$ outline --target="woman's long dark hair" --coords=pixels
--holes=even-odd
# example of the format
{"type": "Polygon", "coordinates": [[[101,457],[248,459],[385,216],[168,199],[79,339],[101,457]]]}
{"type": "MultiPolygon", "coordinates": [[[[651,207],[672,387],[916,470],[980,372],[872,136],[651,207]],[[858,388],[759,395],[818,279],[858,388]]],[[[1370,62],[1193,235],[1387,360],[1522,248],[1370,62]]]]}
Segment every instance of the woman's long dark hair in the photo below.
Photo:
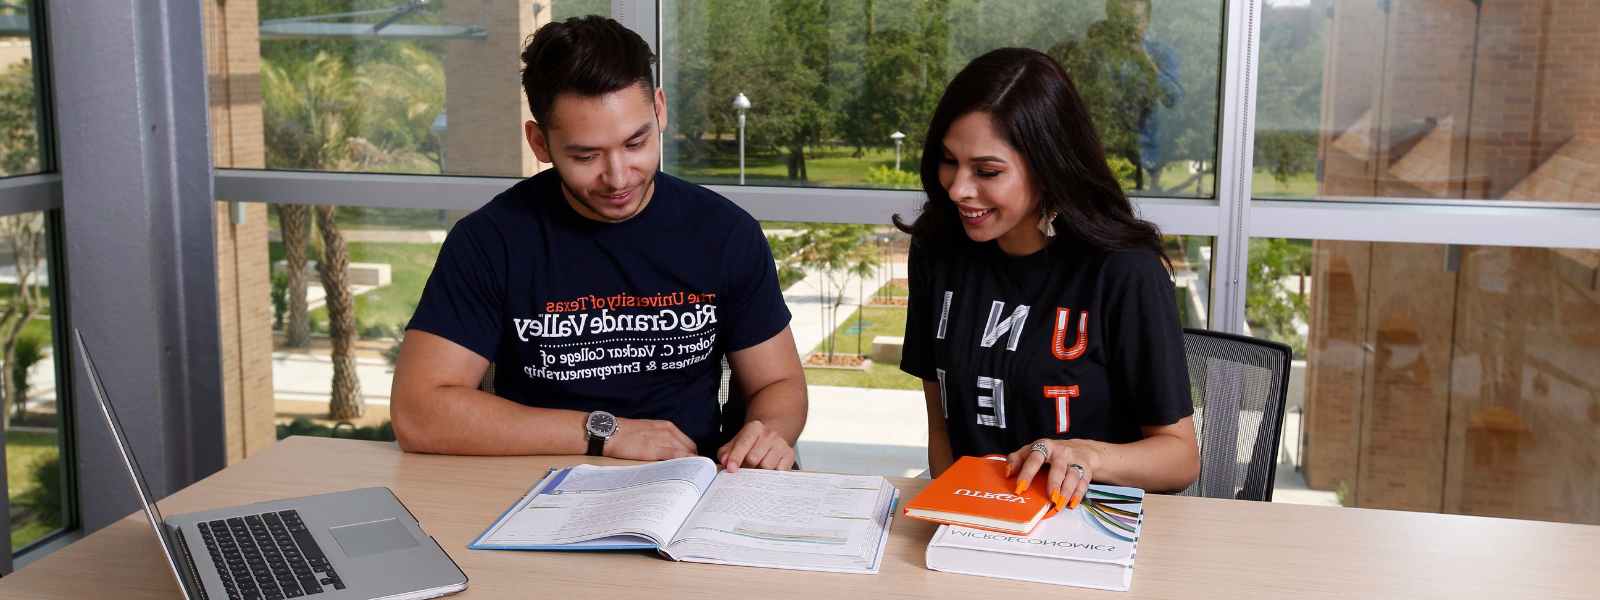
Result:
{"type": "Polygon", "coordinates": [[[1159,228],[1137,216],[1109,166],[1093,124],[1066,70],[1046,54],[1027,48],[1001,48],[972,60],[949,84],[931,118],[921,161],[921,179],[927,198],[914,222],[908,225],[895,215],[894,224],[912,236],[913,244],[923,248],[943,247],[966,239],[956,207],[939,180],[939,163],[945,154],[942,142],[953,120],[973,112],[985,112],[994,124],[996,135],[1022,154],[1039,192],[1041,208],[1057,215],[1054,224],[1059,233],[1052,243],[1069,239],[1099,250],[1150,250],[1164,257],[1159,228]]]}

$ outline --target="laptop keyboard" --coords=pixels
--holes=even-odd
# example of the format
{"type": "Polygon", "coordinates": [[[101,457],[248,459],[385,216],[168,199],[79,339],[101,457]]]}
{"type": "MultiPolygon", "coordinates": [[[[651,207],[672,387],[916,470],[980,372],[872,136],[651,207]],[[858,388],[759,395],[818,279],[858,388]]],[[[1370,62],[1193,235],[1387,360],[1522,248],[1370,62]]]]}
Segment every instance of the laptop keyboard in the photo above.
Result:
{"type": "Polygon", "coordinates": [[[279,600],[323,593],[327,586],[339,591],[346,587],[294,509],[199,523],[198,528],[230,600],[279,600]]]}

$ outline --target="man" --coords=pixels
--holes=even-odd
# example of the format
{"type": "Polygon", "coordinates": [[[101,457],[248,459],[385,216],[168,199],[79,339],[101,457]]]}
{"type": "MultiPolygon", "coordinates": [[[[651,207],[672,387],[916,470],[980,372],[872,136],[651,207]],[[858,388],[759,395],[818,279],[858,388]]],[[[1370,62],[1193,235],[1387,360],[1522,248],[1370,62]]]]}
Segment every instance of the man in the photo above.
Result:
{"type": "Polygon", "coordinates": [[[392,423],[402,449],[414,452],[462,454],[590,454],[644,461],[712,454],[732,472],[742,466],[788,470],[808,411],[804,381],[769,249],[755,219],[721,196],[658,171],[661,133],[667,126],[664,95],[652,85],[653,54],[638,35],[610,19],[592,16],[547,25],[538,31],[523,52],[523,85],[533,117],[523,132],[537,157],[555,168],[520,182],[456,224],[445,242],[400,349],[392,393],[392,423]],[[736,395],[747,400],[719,416],[720,360],[725,354],[734,373],[736,395]],[[477,390],[492,360],[496,396],[477,390]]]}

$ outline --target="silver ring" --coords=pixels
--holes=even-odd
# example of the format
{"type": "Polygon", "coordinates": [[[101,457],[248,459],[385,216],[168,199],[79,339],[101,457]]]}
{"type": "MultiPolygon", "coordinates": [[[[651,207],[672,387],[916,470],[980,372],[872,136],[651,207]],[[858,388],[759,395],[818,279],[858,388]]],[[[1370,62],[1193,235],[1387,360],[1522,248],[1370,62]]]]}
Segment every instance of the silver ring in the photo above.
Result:
{"type": "Polygon", "coordinates": [[[1050,448],[1043,441],[1037,442],[1031,447],[1031,450],[1042,454],[1045,461],[1049,460],[1051,455],[1050,448]]]}
{"type": "Polygon", "coordinates": [[[1072,469],[1076,472],[1079,478],[1082,479],[1085,477],[1085,474],[1082,466],[1075,463],[1067,465],[1067,468],[1072,469]]]}

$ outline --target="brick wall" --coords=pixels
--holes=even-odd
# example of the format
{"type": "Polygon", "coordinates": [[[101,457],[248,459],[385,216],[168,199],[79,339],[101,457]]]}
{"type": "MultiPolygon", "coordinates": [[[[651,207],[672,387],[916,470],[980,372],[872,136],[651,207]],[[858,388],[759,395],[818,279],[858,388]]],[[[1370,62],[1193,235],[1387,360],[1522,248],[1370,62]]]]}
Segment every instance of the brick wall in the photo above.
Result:
{"type": "MultiPolygon", "coordinates": [[[[219,308],[222,337],[225,413],[229,462],[240,460],[276,441],[272,383],[270,282],[268,272],[267,233],[267,206],[248,203],[242,223],[234,223],[227,198],[218,198],[216,220],[219,308]]],[[[205,2],[207,60],[210,89],[213,159],[216,168],[262,168],[264,164],[259,78],[259,52],[257,6],[255,0],[235,0],[225,3],[205,2]]]]}
{"type": "Polygon", "coordinates": [[[532,175],[547,166],[537,162],[525,139],[523,123],[531,119],[521,87],[519,55],[526,38],[551,18],[550,1],[510,2],[503,0],[451,0],[445,7],[445,16],[455,20],[485,27],[487,35],[484,39],[446,41],[445,45],[446,97],[448,129],[446,143],[446,170],[449,174],[524,177],[532,175]]]}

